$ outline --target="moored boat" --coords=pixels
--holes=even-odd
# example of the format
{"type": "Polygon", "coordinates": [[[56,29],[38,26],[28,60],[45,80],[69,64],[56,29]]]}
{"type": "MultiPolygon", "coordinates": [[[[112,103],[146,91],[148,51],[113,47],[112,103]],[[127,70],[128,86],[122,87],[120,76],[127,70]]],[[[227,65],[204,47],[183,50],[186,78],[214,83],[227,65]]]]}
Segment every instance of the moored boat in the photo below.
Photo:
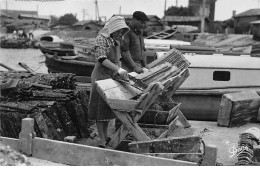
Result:
{"type": "MultiPolygon", "coordinates": [[[[194,120],[209,120],[216,121],[218,116],[219,108],[222,95],[226,93],[237,92],[248,90],[256,90],[260,95],[260,58],[250,57],[250,55],[233,56],[229,55],[203,55],[195,54],[191,55],[187,54],[184,54],[185,58],[190,61],[191,65],[189,67],[190,72],[190,76],[186,80],[175,93],[172,98],[175,101],[181,103],[181,109],[187,119],[194,120]]],[[[159,52],[158,54],[159,58],[165,52],[159,52]]]]}
{"type": "Polygon", "coordinates": [[[39,47],[42,53],[45,54],[55,55],[62,56],[75,56],[75,54],[74,49],[58,48],[49,48],[41,46],[39,47]]]}
{"type": "Polygon", "coordinates": [[[75,41],[74,46],[74,48],[75,54],[85,58],[92,62],[96,62],[96,60],[94,52],[94,46],[95,40],[94,38],[90,38],[88,39],[84,39],[75,41]]]}
{"type": "Polygon", "coordinates": [[[40,47],[54,48],[58,48],[60,47],[60,43],[63,42],[64,42],[64,40],[57,36],[53,35],[48,35],[40,37],[40,39],[37,45],[35,45],[39,47],[42,46],[40,47]]]}
{"type": "Polygon", "coordinates": [[[20,49],[29,48],[34,46],[34,41],[32,41],[28,38],[19,38],[15,39],[13,38],[9,38],[7,39],[1,39],[1,43],[0,44],[1,48],[15,48],[20,49]]]}
{"type": "Polygon", "coordinates": [[[91,62],[86,59],[86,58],[78,56],[56,56],[48,54],[45,54],[46,59],[45,60],[45,64],[47,67],[49,72],[55,73],[59,72],[66,73],[72,73],[77,75],[78,76],[90,77],[93,70],[96,62],[91,62]]]}

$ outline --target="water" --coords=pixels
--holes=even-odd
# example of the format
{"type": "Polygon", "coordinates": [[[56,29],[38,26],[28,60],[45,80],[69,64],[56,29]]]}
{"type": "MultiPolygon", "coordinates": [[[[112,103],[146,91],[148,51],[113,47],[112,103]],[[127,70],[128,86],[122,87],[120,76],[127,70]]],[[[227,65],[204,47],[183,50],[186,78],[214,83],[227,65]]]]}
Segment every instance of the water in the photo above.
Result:
{"type": "MultiPolygon", "coordinates": [[[[24,71],[26,69],[24,69],[17,64],[20,62],[26,63],[32,70],[33,70],[38,73],[48,73],[47,68],[45,65],[44,60],[45,62],[45,58],[40,49],[30,49],[32,48],[26,49],[8,49],[0,48],[0,63],[2,63],[16,70],[20,70],[24,71]]],[[[6,71],[6,69],[0,66],[0,71],[6,71]]]]}

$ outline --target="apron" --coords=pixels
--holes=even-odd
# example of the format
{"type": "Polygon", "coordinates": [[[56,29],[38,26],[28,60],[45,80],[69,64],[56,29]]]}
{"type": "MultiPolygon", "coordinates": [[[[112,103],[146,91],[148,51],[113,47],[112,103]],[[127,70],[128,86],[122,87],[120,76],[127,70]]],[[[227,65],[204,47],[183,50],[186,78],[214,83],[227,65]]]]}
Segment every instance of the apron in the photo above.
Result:
{"type": "MultiPolygon", "coordinates": [[[[108,121],[114,119],[115,119],[115,115],[108,104],[103,99],[97,90],[97,86],[95,82],[95,81],[100,80],[111,78],[114,74],[118,73],[115,71],[110,69],[103,65],[99,62],[98,61],[91,75],[91,88],[89,104],[88,109],[88,119],[91,120],[104,121],[108,121]]],[[[119,66],[120,49],[120,45],[116,46],[111,46],[110,49],[108,56],[107,54],[107,59],[108,59],[115,64],[119,66]]]]}

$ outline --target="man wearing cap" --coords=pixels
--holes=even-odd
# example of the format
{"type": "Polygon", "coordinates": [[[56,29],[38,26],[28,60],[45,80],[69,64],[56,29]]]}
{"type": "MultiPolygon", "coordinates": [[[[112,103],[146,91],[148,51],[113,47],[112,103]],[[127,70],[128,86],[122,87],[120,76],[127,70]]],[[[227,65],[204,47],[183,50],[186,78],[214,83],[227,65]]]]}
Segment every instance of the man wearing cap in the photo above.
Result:
{"type": "Polygon", "coordinates": [[[143,67],[148,69],[145,53],[145,49],[144,40],[142,35],[142,31],[146,28],[146,22],[149,20],[147,16],[144,12],[140,11],[134,11],[132,19],[129,25],[130,31],[124,35],[121,45],[121,53],[122,59],[121,57],[122,68],[123,68],[129,72],[133,72],[140,73],[144,72],[143,67]]]}

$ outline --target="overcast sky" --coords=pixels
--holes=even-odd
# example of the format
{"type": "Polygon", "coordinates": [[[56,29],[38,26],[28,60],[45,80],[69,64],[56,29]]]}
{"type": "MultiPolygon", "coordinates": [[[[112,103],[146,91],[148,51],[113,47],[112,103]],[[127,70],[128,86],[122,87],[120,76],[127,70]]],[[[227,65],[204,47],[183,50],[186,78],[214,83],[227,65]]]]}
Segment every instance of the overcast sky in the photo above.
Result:
{"type": "MultiPolygon", "coordinates": [[[[0,0],[0,5],[1,9],[6,9],[6,3],[7,5],[7,9],[14,10],[32,10],[36,11],[38,6],[39,15],[50,15],[61,16],[67,13],[77,14],[77,18],[82,21],[83,17],[83,10],[85,10],[85,20],[90,19],[95,19],[95,0],[67,0],[55,2],[37,2],[31,1],[31,2],[11,0],[0,0]]],[[[143,11],[147,14],[152,15],[156,15],[161,18],[163,15],[165,0],[98,0],[99,15],[109,18],[114,14],[118,14],[121,7],[121,14],[132,14],[134,11],[139,10],[143,11]]],[[[217,0],[216,3],[215,16],[215,20],[225,20],[231,18],[233,10],[236,10],[237,14],[253,8],[259,8],[260,0],[217,0]]],[[[187,6],[188,4],[188,0],[167,0],[167,8],[171,6],[187,6]]]]}

